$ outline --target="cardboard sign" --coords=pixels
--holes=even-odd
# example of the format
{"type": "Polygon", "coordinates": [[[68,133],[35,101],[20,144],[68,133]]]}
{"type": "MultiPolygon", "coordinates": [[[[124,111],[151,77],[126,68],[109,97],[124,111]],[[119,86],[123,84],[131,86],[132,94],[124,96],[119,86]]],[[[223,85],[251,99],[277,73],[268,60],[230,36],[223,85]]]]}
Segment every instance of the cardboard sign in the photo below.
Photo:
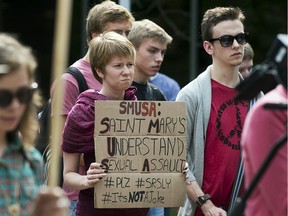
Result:
{"type": "Polygon", "coordinates": [[[101,163],[109,167],[108,175],[96,184],[94,192],[94,208],[122,208],[165,207],[178,207],[183,205],[186,192],[186,188],[185,177],[182,173],[186,159],[186,115],[185,104],[181,102],[155,101],[95,101],[95,131],[94,135],[95,145],[95,153],[96,161],[101,163]]]}

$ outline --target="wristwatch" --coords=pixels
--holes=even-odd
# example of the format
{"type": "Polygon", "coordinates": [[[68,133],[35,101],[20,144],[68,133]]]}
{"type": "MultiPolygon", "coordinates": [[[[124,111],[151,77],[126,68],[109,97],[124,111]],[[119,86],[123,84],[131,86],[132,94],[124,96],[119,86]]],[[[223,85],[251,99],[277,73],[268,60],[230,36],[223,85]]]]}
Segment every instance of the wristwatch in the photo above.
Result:
{"type": "Polygon", "coordinates": [[[206,194],[202,196],[199,196],[197,200],[196,199],[196,203],[197,207],[201,208],[204,203],[207,203],[205,202],[211,198],[212,197],[208,194],[206,194]]]}

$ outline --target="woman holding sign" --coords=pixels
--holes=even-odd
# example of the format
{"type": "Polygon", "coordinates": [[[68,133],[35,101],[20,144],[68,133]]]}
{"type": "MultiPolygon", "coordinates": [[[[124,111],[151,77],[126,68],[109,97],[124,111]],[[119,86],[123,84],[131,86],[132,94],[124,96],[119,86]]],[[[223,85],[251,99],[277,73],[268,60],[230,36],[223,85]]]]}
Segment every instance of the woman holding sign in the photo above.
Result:
{"type": "Polygon", "coordinates": [[[128,39],[114,32],[108,32],[95,38],[90,42],[89,46],[91,50],[89,55],[91,67],[95,78],[102,83],[102,87],[100,91],[90,89],[84,92],[79,96],[76,104],[69,114],[64,128],[62,145],[64,161],[64,182],[72,188],[80,190],[79,199],[77,209],[77,215],[129,215],[146,216],[149,209],[127,209],[123,208],[119,209],[100,209],[94,208],[94,187],[104,176],[109,175],[107,170],[103,164],[95,162],[94,133],[94,121],[95,117],[94,104],[94,100],[136,100],[135,92],[136,88],[131,86],[134,74],[134,66],[136,55],[134,47],[128,39]],[[87,171],[87,175],[80,175],[78,172],[79,163],[81,154],[84,154],[85,167],[87,171]]]}

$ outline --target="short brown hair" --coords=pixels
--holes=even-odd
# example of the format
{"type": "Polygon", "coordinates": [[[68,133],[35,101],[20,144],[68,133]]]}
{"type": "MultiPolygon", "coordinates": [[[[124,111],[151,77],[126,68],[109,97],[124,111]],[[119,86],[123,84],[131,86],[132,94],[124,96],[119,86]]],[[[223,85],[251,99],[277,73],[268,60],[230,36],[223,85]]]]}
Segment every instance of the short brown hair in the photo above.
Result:
{"type": "Polygon", "coordinates": [[[134,61],[132,62],[135,63],[136,56],[136,52],[134,47],[132,43],[125,37],[117,33],[113,32],[108,32],[97,36],[91,40],[89,45],[90,49],[89,58],[92,71],[96,79],[101,83],[102,83],[102,79],[97,75],[96,69],[98,69],[103,73],[105,73],[105,69],[106,65],[110,62],[113,57],[125,57],[130,58],[134,61]]]}
{"type": "Polygon", "coordinates": [[[201,27],[202,39],[203,41],[208,40],[212,38],[212,28],[219,23],[223,21],[230,20],[235,20],[237,19],[244,23],[245,17],[243,13],[240,8],[236,7],[215,7],[217,8],[210,9],[205,12],[202,20],[201,27]]]}
{"type": "Polygon", "coordinates": [[[135,20],[131,13],[124,7],[115,3],[115,2],[108,0],[106,0],[99,4],[97,4],[92,8],[90,10],[87,17],[86,30],[87,38],[87,42],[88,42],[93,38],[92,35],[93,33],[100,34],[104,32],[104,30],[108,23],[122,22],[127,21],[131,22],[131,26],[134,21],[135,20]]]}

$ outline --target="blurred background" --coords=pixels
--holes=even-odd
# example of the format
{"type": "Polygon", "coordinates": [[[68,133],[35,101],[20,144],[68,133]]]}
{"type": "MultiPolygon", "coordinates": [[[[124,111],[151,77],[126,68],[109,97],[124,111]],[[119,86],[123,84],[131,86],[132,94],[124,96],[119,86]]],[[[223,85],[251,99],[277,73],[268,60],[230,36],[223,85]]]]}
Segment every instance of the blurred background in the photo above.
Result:
{"type": "MultiPolygon", "coordinates": [[[[250,41],[255,53],[254,64],[258,64],[265,60],[266,54],[277,34],[282,33],[287,35],[287,1],[283,0],[264,1],[262,0],[194,0],[129,0],[130,9],[136,20],[147,18],[152,20],[162,27],[173,37],[173,41],[170,47],[169,47],[160,71],[170,76],[179,82],[181,88],[201,73],[211,62],[211,58],[203,50],[200,32],[200,25],[203,14],[207,9],[217,6],[237,6],[241,8],[246,16],[245,27],[245,31],[250,32],[250,41]]],[[[23,43],[32,47],[39,63],[37,71],[37,80],[45,98],[49,98],[49,89],[52,81],[51,78],[52,55],[56,6],[56,0],[31,0],[27,1],[15,0],[0,0],[0,31],[15,34],[23,43]]],[[[69,52],[69,64],[82,57],[86,51],[85,20],[88,10],[95,4],[101,2],[100,0],[74,0],[73,5],[71,33],[69,52]]],[[[116,3],[122,4],[127,1],[120,0],[116,3]]]]}

